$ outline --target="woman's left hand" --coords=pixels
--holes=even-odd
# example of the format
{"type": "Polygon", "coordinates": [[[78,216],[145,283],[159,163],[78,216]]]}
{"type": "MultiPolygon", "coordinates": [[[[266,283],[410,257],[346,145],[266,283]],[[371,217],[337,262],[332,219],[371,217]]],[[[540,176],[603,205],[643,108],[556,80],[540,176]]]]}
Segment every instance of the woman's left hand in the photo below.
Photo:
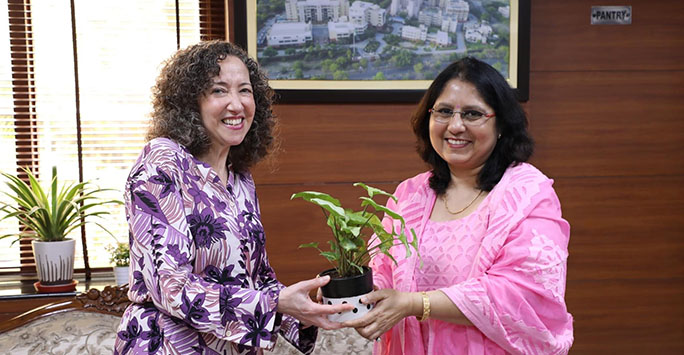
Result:
{"type": "Polygon", "coordinates": [[[315,289],[322,287],[330,281],[330,275],[313,279],[298,282],[281,290],[280,293],[277,311],[281,313],[288,314],[296,318],[306,327],[313,325],[327,330],[338,329],[343,327],[341,323],[329,321],[326,315],[349,311],[354,308],[351,304],[324,305],[314,302],[309,296],[310,292],[315,289]]]}
{"type": "Polygon", "coordinates": [[[411,315],[415,304],[412,293],[401,292],[391,289],[383,289],[370,293],[360,300],[365,304],[369,304],[376,303],[371,311],[361,318],[354,320],[341,323],[343,326],[355,328],[359,334],[365,338],[373,340],[379,337],[391,328],[398,322],[404,318],[411,315]]]}

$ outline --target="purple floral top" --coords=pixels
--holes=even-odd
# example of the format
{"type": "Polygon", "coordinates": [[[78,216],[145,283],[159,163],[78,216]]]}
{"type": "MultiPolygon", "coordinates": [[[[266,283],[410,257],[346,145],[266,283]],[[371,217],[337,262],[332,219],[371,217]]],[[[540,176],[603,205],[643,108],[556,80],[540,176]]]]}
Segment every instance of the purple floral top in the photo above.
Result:
{"type": "Polygon", "coordinates": [[[147,144],[132,169],[128,179],[125,194],[126,211],[130,232],[131,260],[130,289],[128,295],[132,302],[122,317],[115,346],[115,354],[161,353],[186,354],[260,354],[262,348],[273,348],[278,332],[304,353],[312,352],[317,330],[314,326],[300,331],[299,322],[292,317],[276,313],[279,293],[284,286],[277,281],[266,257],[265,240],[254,183],[250,174],[230,172],[227,186],[223,186],[216,172],[208,165],[198,160],[183,147],[169,139],[157,138],[147,144]]]}

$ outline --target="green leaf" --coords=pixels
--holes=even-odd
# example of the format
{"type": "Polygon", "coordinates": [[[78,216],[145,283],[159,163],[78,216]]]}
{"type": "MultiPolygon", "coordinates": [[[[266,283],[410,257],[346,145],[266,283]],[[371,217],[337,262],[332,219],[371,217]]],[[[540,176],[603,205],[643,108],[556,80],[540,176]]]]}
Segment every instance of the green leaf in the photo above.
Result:
{"type": "Polygon", "coordinates": [[[377,188],[369,186],[361,182],[358,182],[353,184],[353,186],[358,186],[364,188],[367,192],[369,197],[372,198],[376,195],[379,195],[386,196],[392,199],[397,203],[397,199],[394,195],[377,188]]]}
{"type": "Polygon", "coordinates": [[[357,249],[357,245],[354,241],[353,239],[345,238],[341,238],[339,243],[341,248],[345,251],[353,251],[357,249]]]}
{"type": "Polygon", "coordinates": [[[302,192],[296,193],[291,196],[291,200],[296,198],[300,198],[311,203],[313,199],[327,201],[331,203],[336,206],[341,207],[340,201],[336,199],[325,193],[313,191],[304,191],[302,192]]]}
{"type": "Polygon", "coordinates": [[[317,192],[311,191],[306,191],[298,193],[292,195],[291,199],[297,198],[301,198],[308,202],[310,202],[339,217],[346,220],[344,209],[339,206],[341,206],[339,200],[335,199],[328,195],[324,193],[317,192]]]}
{"type": "Polygon", "coordinates": [[[380,205],[373,200],[367,197],[361,197],[359,198],[363,200],[360,206],[365,206],[369,205],[371,206],[377,211],[383,212],[388,215],[392,218],[403,222],[404,221],[403,217],[396,212],[384,206],[380,205]]]}
{"type": "Polygon", "coordinates": [[[339,257],[337,254],[329,252],[321,252],[320,254],[325,257],[330,261],[332,262],[337,261],[339,257]]]}
{"type": "Polygon", "coordinates": [[[312,243],[301,244],[300,243],[299,248],[318,248],[318,242],[310,242],[312,243]]]}

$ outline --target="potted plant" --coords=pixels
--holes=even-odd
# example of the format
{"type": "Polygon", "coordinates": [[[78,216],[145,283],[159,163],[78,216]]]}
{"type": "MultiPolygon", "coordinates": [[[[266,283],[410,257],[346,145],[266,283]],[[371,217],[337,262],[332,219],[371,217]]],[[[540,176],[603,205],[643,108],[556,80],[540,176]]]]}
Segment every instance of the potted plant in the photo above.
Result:
{"type": "Polygon", "coordinates": [[[334,267],[322,272],[320,276],[329,275],[332,280],[321,289],[324,302],[330,304],[350,303],[357,306],[351,311],[328,316],[330,320],[340,322],[360,317],[371,309],[371,305],[362,305],[359,300],[364,295],[373,290],[372,270],[367,266],[372,256],[382,253],[388,256],[396,263],[396,261],[390,253],[390,248],[403,245],[407,256],[411,256],[412,250],[418,252],[416,233],[411,229],[413,238],[409,241],[405,232],[405,220],[400,214],[377,203],[373,198],[378,195],[387,197],[397,201],[396,197],[384,191],[359,182],[353,185],[365,189],[368,196],[361,196],[360,210],[354,210],[342,207],[339,200],[325,193],[313,191],[304,191],[292,195],[291,199],[300,198],[321,207],[328,225],[332,231],[333,237],[329,242],[330,248],[326,251],[320,249],[317,242],[299,245],[302,247],[315,247],[334,267]],[[391,231],[386,230],[382,225],[381,212],[394,220],[391,231]],[[399,228],[395,227],[397,221],[399,228]]]}
{"type": "MultiPolygon", "coordinates": [[[[24,169],[29,179],[29,184],[13,175],[2,172],[10,191],[3,194],[12,201],[8,202],[0,202],[0,210],[5,214],[0,219],[16,218],[21,226],[19,232],[2,235],[0,239],[12,236],[17,237],[16,241],[22,238],[33,237],[32,245],[39,281],[34,284],[38,292],[63,292],[75,290],[76,282],[73,278],[75,240],[66,238],[71,231],[91,221],[93,217],[101,217],[110,213],[96,208],[108,204],[122,204],[116,200],[102,200],[97,196],[108,189],[97,188],[88,182],[75,183],[59,186],[56,167],[53,166],[51,182],[48,189],[43,189],[35,177],[28,169],[24,169]]],[[[107,229],[97,222],[93,222],[108,233],[107,229]]]]}
{"type": "Polygon", "coordinates": [[[110,247],[109,250],[111,253],[110,262],[113,264],[115,279],[117,285],[123,285],[129,283],[129,273],[130,255],[129,244],[125,243],[117,242],[115,247],[110,247]]]}

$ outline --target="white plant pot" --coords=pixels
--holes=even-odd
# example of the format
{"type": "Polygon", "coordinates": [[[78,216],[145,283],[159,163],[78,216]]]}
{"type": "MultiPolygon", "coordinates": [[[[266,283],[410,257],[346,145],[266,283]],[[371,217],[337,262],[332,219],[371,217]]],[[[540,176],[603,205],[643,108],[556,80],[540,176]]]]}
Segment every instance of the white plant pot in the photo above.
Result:
{"type": "MultiPolygon", "coordinates": [[[[341,278],[337,277],[332,277],[328,284],[321,287],[322,297],[324,304],[332,305],[345,304],[350,304],[355,307],[350,311],[333,314],[326,316],[330,321],[337,322],[342,322],[357,319],[363,316],[373,308],[373,305],[366,305],[361,303],[360,299],[367,294],[373,291],[373,283],[372,270],[368,267],[364,267],[365,272],[361,275],[341,278]]],[[[330,269],[321,273],[321,275],[333,275],[336,270],[330,269]]]]}
{"type": "Polygon", "coordinates": [[[117,285],[121,285],[128,284],[129,282],[129,266],[115,266],[114,268],[114,272],[115,280],[117,285]]]}
{"type": "Polygon", "coordinates": [[[75,249],[75,240],[70,239],[62,241],[46,242],[34,240],[32,244],[38,277],[41,285],[48,286],[69,284],[73,282],[74,261],[75,249]]]}
{"type": "Polygon", "coordinates": [[[362,317],[372,309],[373,305],[365,305],[361,303],[360,299],[367,294],[357,296],[338,298],[333,298],[323,297],[322,299],[324,304],[332,305],[345,304],[350,304],[354,305],[354,309],[350,311],[333,314],[326,316],[330,321],[337,322],[344,322],[350,320],[354,320],[362,317]]]}

